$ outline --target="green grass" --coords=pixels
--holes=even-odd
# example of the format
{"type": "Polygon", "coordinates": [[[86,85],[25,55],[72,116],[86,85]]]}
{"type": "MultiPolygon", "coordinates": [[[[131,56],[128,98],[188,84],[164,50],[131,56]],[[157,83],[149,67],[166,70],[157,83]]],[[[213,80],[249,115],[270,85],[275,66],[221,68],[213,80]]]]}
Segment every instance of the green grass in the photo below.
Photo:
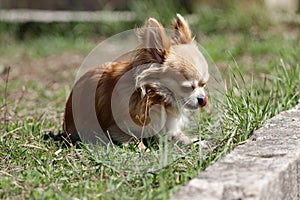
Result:
{"type": "Polygon", "coordinates": [[[43,36],[34,39],[30,39],[23,41],[16,41],[12,38],[5,38],[0,42],[2,43],[0,47],[0,53],[2,57],[9,57],[13,59],[18,59],[24,57],[44,57],[53,54],[72,50],[76,52],[83,53],[87,53],[93,49],[95,45],[94,40],[78,37],[80,38],[75,38],[71,37],[71,38],[60,36],[43,36]]]}
{"type": "MultiPolygon", "coordinates": [[[[273,28],[278,25],[273,25],[267,21],[263,22],[251,23],[259,17],[253,14],[254,10],[248,15],[244,11],[240,11],[235,7],[230,7],[225,10],[209,7],[198,15],[204,17],[200,22],[204,28],[198,39],[219,67],[226,82],[227,89],[223,94],[223,98],[218,101],[219,110],[216,116],[216,110],[202,110],[193,117],[194,125],[185,131],[195,134],[208,142],[209,148],[203,149],[196,145],[177,151],[175,144],[173,149],[175,153],[165,151],[173,148],[162,140],[160,148],[154,148],[146,152],[140,151],[135,146],[125,147],[116,147],[110,145],[109,149],[96,150],[90,146],[83,143],[80,148],[65,147],[62,143],[46,137],[50,131],[57,132],[61,130],[62,116],[65,99],[68,94],[64,85],[54,90],[45,83],[41,82],[10,79],[6,85],[6,73],[0,75],[0,199],[7,199],[121,199],[168,199],[170,193],[174,192],[183,184],[195,177],[203,170],[249,138],[255,130],[262,126],[266,120],[277,114],[294,106],[300,98],[300,58],[299,37],[283,37],[283,34],[266,30],[266,27],[273,28]],[[136,164],[143,164],[154,169],[142,170],[138,172],[125,169],[136,164]],[[24,97],[14,98],[25,87],[24,97]],[[164,163],[166,159],[160,159],[162,155],[169,155],[170,162],[164,163]],[[258,27],[257,32],[248,32],[253,26],[258,27]],[[151,159],[158,159],[151,166],[147,165],[151,159]],[[217,16],[220,12],[223,18],[217,16]]],[[[61,35],[45,35],[41,37],[30,37],[23,41],[1,33],[0,58],[19,60],[26,59],[38,59],[66,51],[77,52],[86,54],[97,44],[90,37],[75,35],[68,37],[61,35]]]]}
{"type": "MultiPolygon", "coordinates": [[[[212,162],[214,162],[248,137],[269,118],[276,114],[293,106],[299,98],[299,90],[300,80],[299,66],[281,63],[276,67],[279,72],[266,79],[265,86],[254,79],[250,85],[239,72],[233,72],[231,86],[226,95],[226,100],[222,105],[224,110],[222,131],[217,134],[215,146],[206,154],[199,154],[199,148],[193,147],[180,158],[166,166],[153,171],[146,171],[138,173],[124,170],[121,165],[115,165],[114,162],[125,161],[135,163],[143,153],[135,154],[131,150],[114,147],[110,151],[115,155],[110,157],[109,162],[86,145],[81,148],[64,148],[61,144],[50,139],[44,141],[44,136],[47,131],[60,129],[60,124],[47,119],[47,117],[38,119],[27,117],[20,121],[11,122],[1,125],[2,133],[0,137],[0,153],[1,161],[0,192],[1,198],[38,198],[42,199],[61,198],[95,198],[100,197],[106,199],[164,199],[169,196],[169,192],[175,190],[178,186],[194,177],[212,162]]],[[[203,132],[202,137],[210,133],[203,132]]],[[[200,124],[204,127],[209,124],[200,124]]],[[[208,118],[203,122],[208,123],[208,118]]]]}
{"type": "Polygon", "coordinates": [[[213,7],[201,4],[196,4],[193,8],[198,17],[199,23],[197,28],[206,33],[214,33],[216,32],[223,33],[235,31],[245,33],[254,33],[258,31],[263,31],[267,30],[270,26],[271,22],[266,11],[262,2],[258,5],[257,1],[247,2],[248,3],[237,1],[231,0],[227,0],[220,4],[218,4],[222,6],[215,6],[213,7]]]}

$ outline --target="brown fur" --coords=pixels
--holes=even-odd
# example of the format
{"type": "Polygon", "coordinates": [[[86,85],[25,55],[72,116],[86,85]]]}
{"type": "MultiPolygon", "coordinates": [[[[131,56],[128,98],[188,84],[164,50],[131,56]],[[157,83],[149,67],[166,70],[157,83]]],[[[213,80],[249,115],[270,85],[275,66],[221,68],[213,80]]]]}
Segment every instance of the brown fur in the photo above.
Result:
{"type": "MultiPolygon", "coordinates": [[[[174,135],[181,134],[177,125],[182,119],[181,105],[177,103],[176,95],[188,100],[189,95],[195,95],[192,91],[188,93],[182,91],[181,84],[186,81],[197,81],[196,87],[201,89],[198,83],[207,81],[208,77],[206,62],[204,58],[194,45],[190,30],[185,20],[179,14],[174,24],[175,35],[171,38],[167,35],[163,27],[157,20],[150,18],[143,28],[138,29],[137,34],[140,39],[141,43],[133,59],[126,62],[107,63],[97,68],[93,68],[82,76],[76,83],[67,101],[65,110],[63,127],[66,137],[70,138],[73,143],[81,139],[78,135],[79,128],[81,136],[87,140],[95,143],[96,139],[95,133],[107,135],[107,140],[101,137],[102,143],[107,143],[111,141],[118,143],[124,143],[130,141],[133,137],[142,138],[144,133],[139,133],[146,127],[145,131],[152,135],[162,121],[160,111],[155,105],[162,106],[166,112],[166,122],[164,130],[174,135]],[[117,84],[126,73],[130,76],[117,92],[116,98],[120,98],[120,109],[118,113],[119,118],[124,120],[132,129],[132,133],[125,132],[117,123],[113,115],[112,104],[113,92],[117,84]],[[130,95],[129,105],[123,105],[122,98],[128,95],[130,86],[134,86],[134,92],[130,95]],[[92,122],[92,113],[96,111],[96,116],[102,130],[92,122]],[[198,62],[203,63],[203,70],[199,72],[194,61],[195,56],[198,62]],[[125,110],[129,106],[130,121],[127,121],[125,110]],[[91,85],[96,85],[96,91],[92,91],[91,85]],[[79,115],[74,116],[74,108],[79,115]],[[74,91],[76,91],[76,96],[73,95],[74,91]],[[135,124],[131,124],[131,119],[135,124]]],[[[203,105],[193,105],[192,106],[200,107],[203,105]]]]}

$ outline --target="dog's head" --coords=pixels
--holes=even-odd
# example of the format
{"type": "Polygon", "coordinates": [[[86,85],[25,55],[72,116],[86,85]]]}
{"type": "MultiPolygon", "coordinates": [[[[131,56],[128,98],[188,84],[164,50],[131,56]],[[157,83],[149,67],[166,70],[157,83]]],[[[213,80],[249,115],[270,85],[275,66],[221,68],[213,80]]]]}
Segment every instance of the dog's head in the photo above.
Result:
{"type": "MultiPolygon", "coordinates": [[[[134,62],[137,68],[136,79],[136,87],[139,88],[143,91],[143,95],[150,93],[155,93],[162,97],[157,99],[173,106],[182,106],[189,109],[197,109],[206,105],[208,98],[206,95],[204,87],[205,87],[209,77],[208,70],[208,65],[204,57],[199,50],[191,34],[191,32],[187,23],[181,15],[177,14],[177,18],[174,22],[174,34],[169,37],[164,28],[156,19],[151,18],[146,22],[145,26],[139,29],[137,33],[141,41],[141,45],[137,52],[134,62]]],[[[152,102],[159,104],[162,102],[152,102]]]]}

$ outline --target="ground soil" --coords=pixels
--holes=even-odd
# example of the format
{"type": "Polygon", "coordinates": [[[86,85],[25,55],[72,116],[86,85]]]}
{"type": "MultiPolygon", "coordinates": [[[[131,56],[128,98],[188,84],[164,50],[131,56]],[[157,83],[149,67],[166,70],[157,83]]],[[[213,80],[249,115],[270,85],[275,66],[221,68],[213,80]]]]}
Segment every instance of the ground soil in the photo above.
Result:
{"type": "Polygon", "coordinates": [[[1,92],[1,96],[5,98],[3,105],[0,105],[0,122],[11,121],[24,120],[24,118],[43,118],[60,123],[61,124],[63,109],[67,96],[70,91],[75,79],[75,75],[77,70],[80,66],[86,55],[73,52],[66,52],[58,54],[51,55],[44,57],[33,58],[27,57],[23,57],[16,59],[12,59],[0,57],[0,63],[2,67],[2,73],[0,73],[0,86],[7,84],[8,88],[6,92],[4,88],[1,92]],[[58,95],[63,90],[65,90],[65,95],[58,95]],[[47,97],[49,97],[49,101],[46,102],[47,97]],[[44,89],[35,89],[38,87],[44,89]],[[29,84],[31,81],[32,85],[29,84]]]}

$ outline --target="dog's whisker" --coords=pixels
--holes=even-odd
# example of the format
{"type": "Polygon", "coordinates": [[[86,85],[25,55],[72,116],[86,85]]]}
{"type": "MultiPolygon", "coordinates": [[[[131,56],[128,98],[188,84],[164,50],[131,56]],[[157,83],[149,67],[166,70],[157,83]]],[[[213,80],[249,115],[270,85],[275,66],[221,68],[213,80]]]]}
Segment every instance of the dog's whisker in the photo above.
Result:
{"type": "Polygon", "coordinates": [[[191,102],[192,101],[191,97],[188,97],[186,102],[184,98],[183,101],[185,101],[185,103],[182,105],[185,106],[191,102]]]}

